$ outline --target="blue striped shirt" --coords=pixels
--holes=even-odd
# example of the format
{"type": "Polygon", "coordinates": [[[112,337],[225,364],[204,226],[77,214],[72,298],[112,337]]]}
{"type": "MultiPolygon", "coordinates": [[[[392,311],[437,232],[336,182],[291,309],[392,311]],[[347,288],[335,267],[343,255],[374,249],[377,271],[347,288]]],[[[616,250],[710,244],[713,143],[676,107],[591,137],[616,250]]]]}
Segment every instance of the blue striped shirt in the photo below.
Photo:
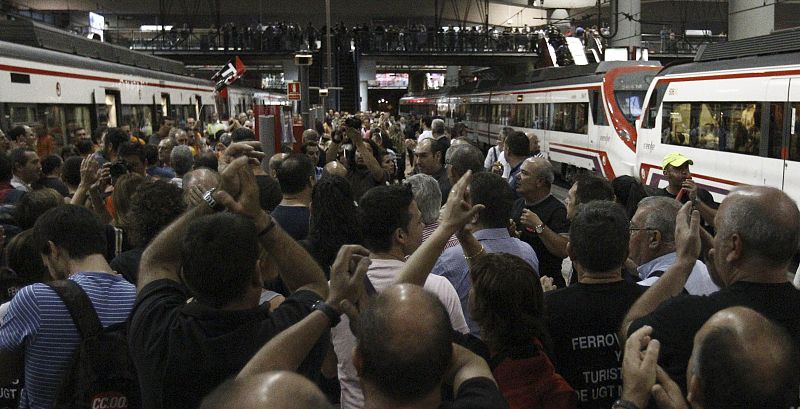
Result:
{"type": "MultiPolygon", "coordinates": [[[[34,284],[21,289],[12,299],[7,313],[0,323],[0,351],[15,352],[24,351],[25,365],[25,387],[20,400],[20,407],[47,408],[51,406],[57,388],[63,377],[73,353],[79,344],[80,337],[68,311],[61,299],[52,289],[44,284],[34,284]]],[[[126,320],[132,308],[136,295],[135,287],[121,276],[105,273],[86,273],[73,274],[70,279],[78,283],[88,295],[104,327],[126,320]]]]}

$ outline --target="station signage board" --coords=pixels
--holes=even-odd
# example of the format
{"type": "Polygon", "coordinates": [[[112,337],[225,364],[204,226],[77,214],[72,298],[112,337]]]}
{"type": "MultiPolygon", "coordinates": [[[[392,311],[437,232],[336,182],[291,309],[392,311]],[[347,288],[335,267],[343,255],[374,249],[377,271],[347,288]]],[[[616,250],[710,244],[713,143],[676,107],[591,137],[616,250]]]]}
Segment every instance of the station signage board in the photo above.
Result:
{"type": "Polygon", "coordinates": [[[287,94],[288,100],[295,101],[301,101],[301,83],[296,81],[288,81],[287,84],[287,94]]]}

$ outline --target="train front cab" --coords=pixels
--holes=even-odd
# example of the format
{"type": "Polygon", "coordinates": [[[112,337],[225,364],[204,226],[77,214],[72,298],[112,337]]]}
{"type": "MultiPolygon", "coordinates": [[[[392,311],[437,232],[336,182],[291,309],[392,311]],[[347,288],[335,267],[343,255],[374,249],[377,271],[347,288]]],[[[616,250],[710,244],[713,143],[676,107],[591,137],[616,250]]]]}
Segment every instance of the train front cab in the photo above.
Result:
{"type": "Polygon", "coordinates": [[[734,186],[741,184],[766,185],[782,189],[796,200],[800,199],[800,92],[800,65],[789,69],[783,66],[780,77],[763,70],[713,75],[713,80],[705,73],[679,77],[660,77],[648,94],[647,106],[637,125],[638,140],[637,149],[638,173],[644,184],[662,187],[667,183],[660,167],[662,157],[671,152],[679,152],[694,160],[691,176],[720,202],[734,186]]]}

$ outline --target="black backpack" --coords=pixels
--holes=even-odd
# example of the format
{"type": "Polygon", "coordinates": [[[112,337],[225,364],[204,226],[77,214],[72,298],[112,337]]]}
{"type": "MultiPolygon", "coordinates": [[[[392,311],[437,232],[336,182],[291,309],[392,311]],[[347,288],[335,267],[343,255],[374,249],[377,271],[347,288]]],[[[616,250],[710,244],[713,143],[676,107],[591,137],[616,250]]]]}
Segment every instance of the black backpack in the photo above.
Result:
{"type": "Polygon", "coordinates": [[[111,325],[104,329],[89,297],[78,284],[70,280],[61,280],[47,283],[59,296],[67,307],[80,335],[81,339],[58,389],[52,407],[56,409],[89,409],[93,408],[116,409],[141,409],[141,401],[135,369],[128,352],[127,333],[127,321],[111,325]]]}

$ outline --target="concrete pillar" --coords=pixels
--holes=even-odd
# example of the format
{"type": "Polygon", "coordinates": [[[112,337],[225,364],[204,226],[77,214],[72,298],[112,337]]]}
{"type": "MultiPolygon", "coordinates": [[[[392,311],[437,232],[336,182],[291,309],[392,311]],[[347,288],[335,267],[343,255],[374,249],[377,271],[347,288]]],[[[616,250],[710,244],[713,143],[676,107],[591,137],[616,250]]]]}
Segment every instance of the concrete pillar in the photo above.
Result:
{"type": "Polygon", "coordinates": [[[368,96],[368,81],[364,80],[359,81],[359,111],[369,111],[368,96]]]}
{"type": "Polygon", "coordinates": [[[376,80],[376,63],[375,59],[363,58],[358,61],[359,101],[360,101],[359,106],[361,111],[367,111],[369,106],[368,101],[368,80],[376,80]]]}
{"type": "Polygon", "coordinates": [[[775,29],[775,0],[767,0],[756,2],[749,0],[728,0],[729,9],[728,28],[728,39],[729,41],[769,34],[775,29]]]}
{"type": "Polygon", "coordinates": [[[459,85],[459,80],[460,66],[448,66],[445,77],[445,85],[454,87],[459,85]]]}
{"type": "Polygon", "coordinates": [[[641,47],[641,24],[637,21],[641,19],[641,0],[614,0],[618,3],[617,10],[617,30],[616,34],[610,41],[610,47],[625,47],[630,46],[641,47]],[[626,16],[633,16],[630,21],[626,16]]]}

